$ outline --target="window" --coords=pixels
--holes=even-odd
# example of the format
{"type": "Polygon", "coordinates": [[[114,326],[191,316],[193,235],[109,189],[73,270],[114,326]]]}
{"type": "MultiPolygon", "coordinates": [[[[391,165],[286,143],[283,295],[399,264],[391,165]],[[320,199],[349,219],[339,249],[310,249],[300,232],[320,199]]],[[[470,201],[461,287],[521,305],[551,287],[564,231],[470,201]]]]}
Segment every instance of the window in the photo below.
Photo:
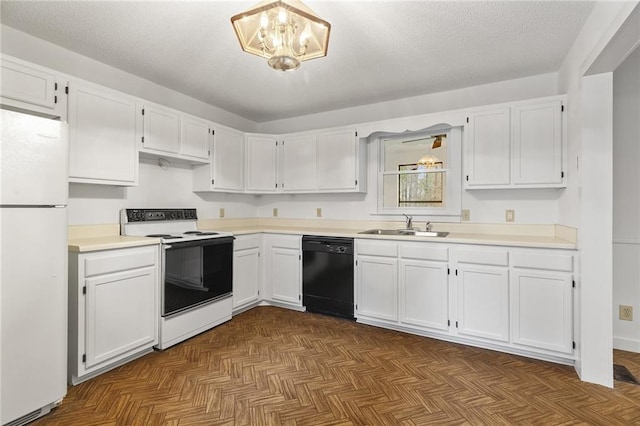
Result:
{"type": "Polygon", "coordinates": [[[402,213],[435,216],[459,216],[460,212],[461,181],[460,177],[461,128],[454,128],[438,126],[421,132],[404,133],[400,135],[388,135],[379,138],[378,212],[384,214],[398,214],[402,213]]]}

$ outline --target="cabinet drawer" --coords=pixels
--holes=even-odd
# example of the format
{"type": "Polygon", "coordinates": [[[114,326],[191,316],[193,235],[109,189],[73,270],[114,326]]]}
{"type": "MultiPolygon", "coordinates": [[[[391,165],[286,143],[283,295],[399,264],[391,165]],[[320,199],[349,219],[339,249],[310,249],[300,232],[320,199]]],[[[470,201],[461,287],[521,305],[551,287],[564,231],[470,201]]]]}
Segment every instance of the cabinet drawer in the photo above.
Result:
{"type": "Polygon", "coordinates": [[[508,250],[484,249],[460,249],[458,252],[458,262],[463,263],[478,264],[500,266],[508,266],[508,250]]]}
{"type": "Polygon", "coordinates": [[[417,244],[401,244],[399,247],[399,254],[402,259],[413,259],[426,260],[441,261],[445,262],[448,261],[448,248],[429,244],[415,243],[417,244]]]}
{"type": "Polygon", "coordinates": [[[357,240],[357,253],[360,255],[383,256],[390,257],[397,257],[398,253],[398,244],[394,242],[379,241],[369,240],[357,240]]]}
{"type": "Polygon", "coordinates": [[[255,248],[260,248],[262,244],[262,233],[257,235],[253,235],[237,236],[234,242],[234,251],[245,250],[255,248]]]}
{"type": "Polygon", "coordinates": [[[568,272],[573,272],[573,255],[567,254],[546,253],[526,252],[518,252],[520,251],[512,253],[512,266],[520,268],[524,268],[550,270],[568,272]]]}
{"type": "Polygon", "coordinates": [[[291,249],[300,250],[301,248],[301,237],[297,235],[271,235],[269,237],[270,247],[287,248],[291,249]]]}
{"type": "Polygon", "coordinates": [[[84,261],[84,275],[87,277],[152,266],[156,265],[157,259],[157,246],[141,248],[112,250],[94,254],[88,254],[84,261]]]}

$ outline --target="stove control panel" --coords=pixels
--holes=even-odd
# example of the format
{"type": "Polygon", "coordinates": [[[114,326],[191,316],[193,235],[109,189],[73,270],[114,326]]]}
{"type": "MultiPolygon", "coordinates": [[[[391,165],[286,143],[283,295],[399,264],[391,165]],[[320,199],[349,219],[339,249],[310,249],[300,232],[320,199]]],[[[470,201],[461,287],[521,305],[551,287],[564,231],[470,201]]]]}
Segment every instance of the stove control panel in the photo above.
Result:
{"type": "Polygon", "coordinates": [[[124,209],[121,213],[121,223],[140,222],[161,221],[184,220],[197,220],[197,216],[196,209],[124,209]]]}

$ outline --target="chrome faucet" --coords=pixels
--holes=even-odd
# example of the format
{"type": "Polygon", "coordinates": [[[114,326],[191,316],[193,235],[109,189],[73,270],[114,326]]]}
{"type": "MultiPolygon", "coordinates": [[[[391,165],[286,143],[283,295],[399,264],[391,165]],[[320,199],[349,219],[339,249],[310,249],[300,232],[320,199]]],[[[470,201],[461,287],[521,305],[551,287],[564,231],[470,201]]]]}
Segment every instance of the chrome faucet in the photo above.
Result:
{"type": "Polygon", "coordinates": [[[403,214],[406,218],[406,229],[413,229],[412,223],[413,217],[405,214],[403,212],[403,214]]]}
{"type": "Polygon", "coordinates": [[[425,230],[426,232],[430,232],[432,229],[432,225],[430,221],[427,221],[425,226],[425,230]]]}

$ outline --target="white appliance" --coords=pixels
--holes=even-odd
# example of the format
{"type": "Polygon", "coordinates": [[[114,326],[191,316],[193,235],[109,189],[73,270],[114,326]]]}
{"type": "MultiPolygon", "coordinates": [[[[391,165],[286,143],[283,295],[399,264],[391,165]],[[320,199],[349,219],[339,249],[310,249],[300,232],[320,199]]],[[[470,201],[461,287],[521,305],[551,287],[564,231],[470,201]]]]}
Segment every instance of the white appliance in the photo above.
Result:
{"type": "Polygon", "coordinates": [[[0,299],[1,303],[0,326],[0,419],[2,424],[19,425],[25,424],[47,413],[60,402],[66,393],[67,343],[67,256],[68,137],[67,124],[57,120],[1,109],[0,167],[0,299]]]}

